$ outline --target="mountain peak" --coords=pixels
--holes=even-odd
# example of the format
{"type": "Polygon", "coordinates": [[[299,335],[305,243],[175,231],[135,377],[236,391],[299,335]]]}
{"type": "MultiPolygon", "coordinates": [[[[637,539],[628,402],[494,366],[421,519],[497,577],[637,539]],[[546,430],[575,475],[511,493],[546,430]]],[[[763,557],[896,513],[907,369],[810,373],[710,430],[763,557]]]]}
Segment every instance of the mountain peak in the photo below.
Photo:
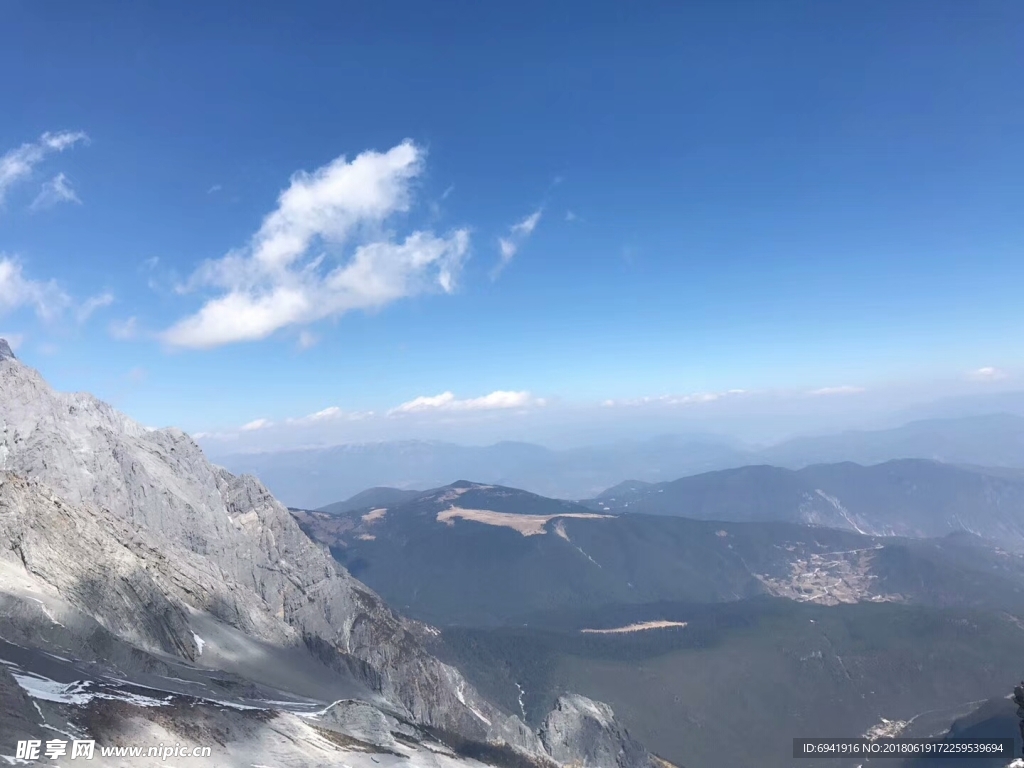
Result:
{"type": "Polygon", "coordinates": [[[17,358],[14,354],[12,349],[7,340],[3,338],[0,338],[0,361],[9,359],[16,360],[17,358]]]}

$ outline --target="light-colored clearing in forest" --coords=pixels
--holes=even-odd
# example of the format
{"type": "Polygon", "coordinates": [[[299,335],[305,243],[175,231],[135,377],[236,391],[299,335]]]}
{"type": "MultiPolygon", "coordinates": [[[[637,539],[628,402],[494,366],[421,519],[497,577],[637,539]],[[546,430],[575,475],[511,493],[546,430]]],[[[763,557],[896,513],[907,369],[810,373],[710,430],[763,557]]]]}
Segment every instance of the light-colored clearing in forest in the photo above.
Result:
{"type": "Polygon", "coordinates": [[[615,634],[636,632],[654,629],[674,627],[681,628],[687,626],[687,622],[682,622],[662,620],[654,620],[656,621],[641,622],[617,628],[603,629],[582,629],[581,633],[602,634],[615,634]]]}
{"type": "Polygon", "coordinates": [[[362,521],[365,523],[371,523],[384,517],[387,511],[387,508],[375,508],[362,516],[362,521]]]}
{"type": "Polygon", "coordinates": [[[437,521],[453,526],[455,520],[460,518],[494,526],[513,528],[524,536],[547,534],[546,525],[551,519],[562,518],[607,519],[614,516],[591,513],[569,513],[550,515],[531,515],[459,508],[454,506],[437,514],[437,521]]]}

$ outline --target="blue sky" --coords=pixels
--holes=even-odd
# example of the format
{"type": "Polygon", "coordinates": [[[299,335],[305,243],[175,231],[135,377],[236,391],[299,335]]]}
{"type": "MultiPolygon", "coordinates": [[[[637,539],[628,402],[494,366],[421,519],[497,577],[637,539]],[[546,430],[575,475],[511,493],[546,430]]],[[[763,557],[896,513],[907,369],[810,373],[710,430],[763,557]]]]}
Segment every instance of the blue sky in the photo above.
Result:
{"type": "Polygon", "coordinates": [[[756,393],[787,393],[802,402],[825,391],[836,412],[859,413],[849,399],[896,388],[924,399],[944,393],[1019,386],[1024,279],[1024,68],[1020,56],[1024,6],[1015,2],[822,3],[710,3],[312,3],[98,4],[12,2],[2,9],[0,104],[0,331],[19,342],[17,351],[61,389],[91,390],[144,422],[222,435],[254,433],[320,413],[333,441],[424,433],[457,438],[472,420],[488,419],[493,437],[515,434],[562,408],[624,412],[643,404],[676,416],[756,393]]]}

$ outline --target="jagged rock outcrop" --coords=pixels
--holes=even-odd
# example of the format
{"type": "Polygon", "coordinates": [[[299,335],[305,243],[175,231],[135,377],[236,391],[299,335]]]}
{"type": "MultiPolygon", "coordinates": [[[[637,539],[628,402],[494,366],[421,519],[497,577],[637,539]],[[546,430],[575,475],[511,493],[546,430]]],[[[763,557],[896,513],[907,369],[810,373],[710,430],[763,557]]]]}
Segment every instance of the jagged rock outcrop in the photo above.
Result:
{"type": "Polygon", "coordinates": [[[4,342],[0,346],[0,539],[6,543],[0,559],[21,568],[117,636],[143,648],[195,661],[202,655],[202,642],[192,626],[194,615],[202,613],[264,642],[306,650],[329,667],[354,674],[382,697],[397,715],[420,726],[476,743],[505,745],[543,760],[552,748],[567,756],[575,748],[559,744],[553,734],[544,742],[519,719],[501,711],[480,696],[455,669],[427,653],[416,638],[416,626],[392,612],[377,595],[338,565],[324,548],[309,539],[281,504],[252,476],[237,477],[209,463],[196,443],[179,429],[148,430],[90,395],[54,393],[38,373],[20,363],[4,342]]]}
{"type": "Polygon", "coordinates": [[[606,704],[593,701],[581,695],[571,694],[560,697],[542,725],[540,736],[547,750],[557,762],[582,768],[654,768],[654,764],[644,748],[616,721],[612,709],[606,704]]]}

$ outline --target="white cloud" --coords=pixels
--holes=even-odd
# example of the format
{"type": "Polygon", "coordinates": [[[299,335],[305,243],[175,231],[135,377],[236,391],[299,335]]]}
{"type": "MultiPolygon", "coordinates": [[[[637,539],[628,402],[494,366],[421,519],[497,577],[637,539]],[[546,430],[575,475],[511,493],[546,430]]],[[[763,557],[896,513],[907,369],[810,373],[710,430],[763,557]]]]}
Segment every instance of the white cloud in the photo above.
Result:
{"type": "Polygon", "coordinates": [[[197,441],[222,441],[220,442],[236,441],[240,438],[238,432],[210,431],[200,431],[191,433],[191,437],[197,441]]]}
{"type": "Polygon", "coordinates": [[[496,391],[480,397],[458,400],[452,392],[448,391],[438,395],[417,397],[390,410],[388,415],[398,415],[423,412],[454,411],[475,411],[500,410],[544,405],[546,401],[534,397],[527,391],[496,391]]]}
{"type": "Polygon", "coordinates": [[[416,231],[398,241],[382,227],[392,215],[409,211],[413,180],[423,171],[424,151],[408,140],[386,152],[367,151],[349,161],[343,156],[311,173],[298,172],[278,198],[278,204],[245,248],[201,265],[182,291],[211,287],[224,292],[164,332],[163,339],[174,346],[204,348],[265,338],[280,328],[301,325],[354,310],[378,308],[402,298],[437,290],[451,293],[469,249],[469,231],[464,229],[441,236],[429,231],[416,231]],[[346,260],[340,250],[357,242],[346,260]]]}
{"type": "Polygon", "coordinates": [[[298,340],[298,344],[301,349],[308,349],[316,345],[319,340],[316,335],[306,330],[302,330],[299,335],[298,340]]]}
{"type": "MultiPolygon", "coordinates": [[[[373,416],[373,411],[345,411],[337,406],[329,406],[319,411],[300,417],[289,417],[279,422],[275,422],[265,418],[256,419],[238,428],[238,432],[256,432],[274,428],[275,434],[279,431],[291,427],[309,427],[341,421],[357,421],[373,416]]],[[[214,433],[205,433],[205,436],[210,436],[214,433]]],[[[219,433],[223,436],[232,433],[219,433]]]]}
{"type": "Polygon", "coordinates": [[[51,320],[55,318],[72,303],[70,297],[53,281],[38,281],[25,276],[22,266],[16,259],[0,255],[0,313],[9,312],[25,307],[32,307],[42,320],[51,320]]]}
{"type": "Polygon", "coordinates": [[[115,339],[123,341],[132,340],[138,337],[137,318],[133,316],[121,321],[112,321],[108,327],[110,335],[115,339]]]}
{"type": "Polygon", "coordinates": [[[859,394],[865,392],[865,388],[861,387],[848,385],[843,385],[839,386],[825,387],[809,391],[808,394],[815,396],[823,396],[842,395],[859,394]]]}
{"type": "Polygon", "coordinates": [[[510,227],[508,236],[499,238],[498,243],[500,258],[491,275],[492,279],[496,279],[504,268],[509,264],[520,248],[534,231],[542,216],[542,208],[534,212],[510,227]]]}
{"type": "Polygon", "coordinates": [[[571,210],[567,210],[565,214],[565,221],[570,223],[578,221],[579,219],[578,215],[571,210]]]}
{"type": "Polygon", "coordinates": [[[259,418],[249,422],[241,426],[239,430],[246,432],[255,431],[267,428],[273,425],[271,421],[263,418],[259,418]]]}
{"type": "Polygon", "coordinates": [[[43,184],[41,190],[30,206],[30,210],[37,211],[52,207],[62,202],[69,202],[81,205],[81,201],[64,173],[59,173],[51,180],[43,184]]]}
{"type": "Polygon", "coordinates": [[[998,381],[1008,378],[1008,373],[1001,369],[991,366],[985,366],[970,372],[967,377],[977,381],[998,381]]]}
{"type": "Polygon", "coordinates": [[[285,423],[293,425],[312,425],[344,420],[350,421],[361,420],[373,416],[373,411],[345,411],[337,406],[330,406],[319,411],[297,418],[288,418],[285,423]]]}
{"type": "Polygon", "coordinates": [[[77,318],[80,324],[86,322],[96,310],[109,306],[113,303],[115,298],[113,294],[108,291],[103,293],[86,299],[77,310],[77,318]]]}
{"type": "Polygon", "coordinates": [[[221,184],[214,184],[208,189],[207,194],[213,194],[222,190],[223,188],[221,184]]]}
{"type": "MultiPolygon", "coordinates": [[[[48,155],[61,152],[80,142],[85,142],[89,139],[84,132],[60,132],[58,133],[44,133],[38,141],[23,144],[0,157],[0,205],[2,205],[10,189],[17,183],[30,177],[35,169],[48,155]]],[[[51,184],[64,177],[61,173],[51,184]]]]}
{"type": "Polygon", "coordinates": [[[336,406],[332,406],[309,415],[303,419],[307,421],[321,421],[340,417],[342,414],[342,410],[336,406]]]}
{"type": "Polygon", "coordinates": [[[537,210],[522,220],[511,227],[511,231],[514,236],[523,238],[529,236],[535,229],[542,215],[542,210],[537,210]]]}

